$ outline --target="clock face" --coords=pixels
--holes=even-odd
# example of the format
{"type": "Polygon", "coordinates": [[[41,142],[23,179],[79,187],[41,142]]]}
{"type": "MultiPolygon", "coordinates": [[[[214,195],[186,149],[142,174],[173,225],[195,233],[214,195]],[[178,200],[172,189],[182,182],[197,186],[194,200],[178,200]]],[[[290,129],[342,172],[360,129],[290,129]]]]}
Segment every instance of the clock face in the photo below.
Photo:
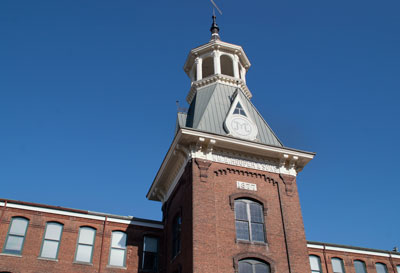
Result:
{"type": "Polygon", "coordinates": [[[240,137],[247,137],[251,135],[253,130],[253,127],[251,123],[247,119],[240,116],[239,116],[231,119],[230,124],[230,126],[232,130],[232,134],[236,135],[240,137]]]}

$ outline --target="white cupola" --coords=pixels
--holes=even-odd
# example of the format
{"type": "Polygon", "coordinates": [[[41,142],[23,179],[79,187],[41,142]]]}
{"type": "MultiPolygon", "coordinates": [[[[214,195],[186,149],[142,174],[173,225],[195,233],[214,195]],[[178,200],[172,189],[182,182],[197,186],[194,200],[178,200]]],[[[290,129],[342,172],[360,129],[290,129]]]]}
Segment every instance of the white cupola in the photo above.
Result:
{"type": "Polygon", "coordinates": [[[221,41],[219,34],[219,28],[216,22],[216,17],[212,15],[213,21],[210,31],[212,32],[211,39],[208,43],[200,46],[191,50],[184,65],[184,70],[191,80],[191,89],[187,97],[188,104],[190,104],[196,92],[197,88],[218,81],[238,86],[243,90],[246,96],[250,99],[252,96],[246,85],[246,74],[251,64],[241,46],[228,43],[221,41]]]}

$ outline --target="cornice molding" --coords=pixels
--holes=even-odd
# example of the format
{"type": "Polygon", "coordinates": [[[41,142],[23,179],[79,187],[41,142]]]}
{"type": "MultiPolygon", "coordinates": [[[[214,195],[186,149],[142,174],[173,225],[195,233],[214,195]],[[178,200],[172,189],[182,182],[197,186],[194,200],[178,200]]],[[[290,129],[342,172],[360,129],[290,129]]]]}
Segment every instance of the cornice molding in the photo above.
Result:
{"type": "Polygon", "coordinates": [[[186,98],[186,100],[190,105],[198,89],[214,83],[220,83],[235,87],[240,88],[248,99],[252,99],[252,94],[248,88],[245,82],[241,79],[222,74],[215,74],[208,77],[202,79],[198,81],[193,82],[189,92],[186,98]]]}

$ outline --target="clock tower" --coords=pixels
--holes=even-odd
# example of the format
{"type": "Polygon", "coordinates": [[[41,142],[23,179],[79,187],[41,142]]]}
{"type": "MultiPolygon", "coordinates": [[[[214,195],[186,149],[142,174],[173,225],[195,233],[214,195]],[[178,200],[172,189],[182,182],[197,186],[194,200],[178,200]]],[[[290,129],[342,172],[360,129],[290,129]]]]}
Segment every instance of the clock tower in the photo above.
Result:
{"type": "Polygon", "coordinates": [[[297,188],[296,176],[314,156],[314,153],[307,152],[285,147],[251,102],[252,94],[246,84],[246,76],[251,64],[242,47],[222,41],[219,34],[219,28],[213,15],[210,41],[191,50],[184,65],[184,70],[191,80],[190,89],[186,99],[190,106],[188,111],[178,113],[175,137],[149,190],[146,198],[163,203],[164,247],[164,267],[159,270],[166,273],[185,272],[203,273],[207,272],[272,273],[304,273],[310,270],[307,247],[297,188]]]}

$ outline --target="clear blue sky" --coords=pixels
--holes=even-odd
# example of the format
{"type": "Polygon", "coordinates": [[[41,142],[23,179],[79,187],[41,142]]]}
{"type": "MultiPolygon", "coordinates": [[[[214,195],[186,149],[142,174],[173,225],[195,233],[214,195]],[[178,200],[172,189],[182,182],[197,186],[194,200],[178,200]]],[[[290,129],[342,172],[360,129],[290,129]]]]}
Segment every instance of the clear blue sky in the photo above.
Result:
{"type": "MultiPolygon", "coordinates": [[[[160,204],[146,200],[145,196],[173,138],[176,116],[176,99],[184,103],[190,83],[182,68],[189,50],[210,40],[211,8],[208,1],[107,1],[1,0],[0,8],[0,197],[161,220],[160,204]]],[[[327,242],[385,249],[400,245],[399,219],[400,106],[400,4],[399,0],[365,1],[348,0],[328,1],[312,0],[298,1],[216,0],[225,13],[218,17],[222,40],[242,45],[252,63],[247,79],[248,85],[253,94],[253,102],[286,146],[316,152],[318,156],[297,176],[307,239],[327,242]]]]}

